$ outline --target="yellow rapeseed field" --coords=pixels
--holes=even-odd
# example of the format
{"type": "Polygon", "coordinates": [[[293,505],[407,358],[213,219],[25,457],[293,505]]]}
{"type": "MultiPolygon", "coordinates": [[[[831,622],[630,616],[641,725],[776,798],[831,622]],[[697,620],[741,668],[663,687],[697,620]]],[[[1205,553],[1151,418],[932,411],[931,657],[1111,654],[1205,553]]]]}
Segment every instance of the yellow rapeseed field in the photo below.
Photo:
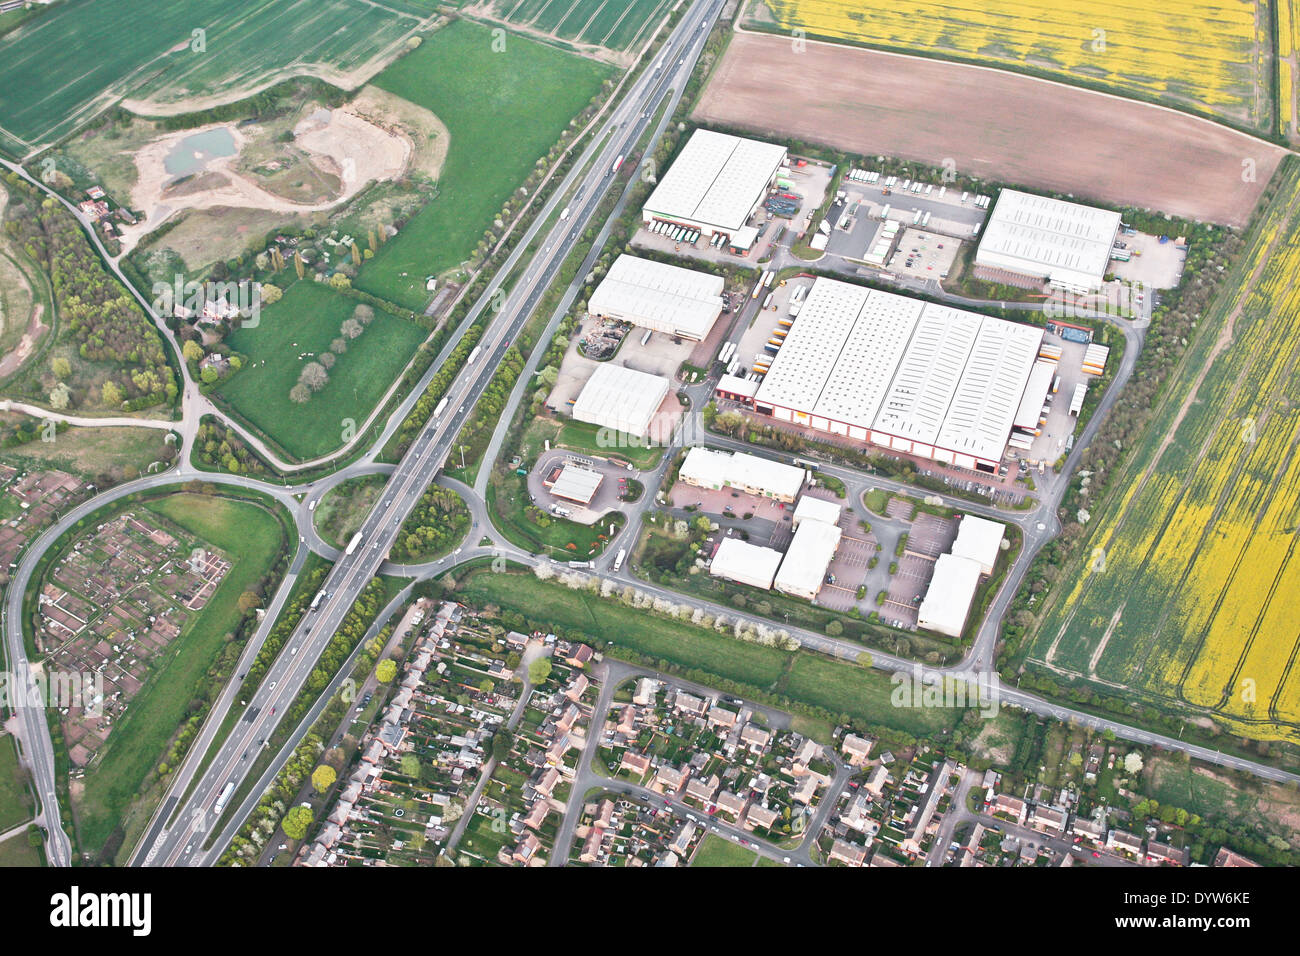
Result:
{"type": "Polygon", "coordinates": [[[1162,4],[1095,0],[903,0],[866,4],[857,0],[762,0],[782,29],[802,28],[814,36],[849,39],[875,46],[920,50],[1007,66],[1030,67],[1071,78],[1096,81],[1116,89],[1174,100],[1250,123],[1271,122],[1266,96],[1258,95],[1272,66],[1267,11],[1255,0],[1168,0],[1162,4]]]}
{"type": "Polygon", "coordinates": [[[1245,255],[1243,276],[1265,263],[1258,284],[1244,299],[1229,345],[1210,367],[1172,441],[1147,475],[1144,462],[1131,473],[1093,531],[1089,548],[1101,547],[1105,563],[1098,569],[1085,569],[1046,617],[1036,655],[1052,666],[1203,710],[1235,731],[1261,738],[1300,740],[1300,620],[1295,597],[1300,591],[1300,281],[1300,177],[1292,170],[1272,208],[1275,214],[1245,255]]]}
{"type": "Polygon", "coordinates": [[[1278,70],[1278,97],[1281,131],[1283,135],[1300,136],[1300,130],[1294,121],[1297,81],[1300,77],[1294,57],[1300,45],[1300,19],[1297,15],[1297,10],[1300,6],[1300,0],[1275,0],[1277,15],[1277,38],[1276,47],[1278,70]]]}

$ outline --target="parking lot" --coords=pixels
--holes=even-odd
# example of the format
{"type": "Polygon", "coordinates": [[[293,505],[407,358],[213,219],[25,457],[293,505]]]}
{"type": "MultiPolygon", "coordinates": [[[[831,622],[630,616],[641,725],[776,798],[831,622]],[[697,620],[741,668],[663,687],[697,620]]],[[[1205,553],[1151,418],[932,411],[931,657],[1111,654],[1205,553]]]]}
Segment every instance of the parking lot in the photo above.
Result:
{"type": "Polygon", "coordinates": [[[904,230],[898,247],[886,264],[888,269],[897,274],[922,279],[939,279],[946,278],[956,258],[961,242],[950,237],[923,230],[909,228],[904,230]]]}

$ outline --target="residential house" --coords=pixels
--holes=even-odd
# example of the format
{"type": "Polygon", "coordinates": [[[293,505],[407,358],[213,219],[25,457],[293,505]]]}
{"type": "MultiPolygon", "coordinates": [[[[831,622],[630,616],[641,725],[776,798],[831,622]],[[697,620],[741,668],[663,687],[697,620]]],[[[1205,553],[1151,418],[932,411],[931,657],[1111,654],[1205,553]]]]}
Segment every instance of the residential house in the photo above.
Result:
{"type": "Polygon", "coordinates": [[[704,778],[693,778],[686,784],[686,796],[704,803],[712,803],[720,785],[717,774],[704,778]]]}
{"type": "Polygon", "coordinates": [[[867,853],[865,848],[852,844],[840,839],[836,838],[833,843],[829,856],[829,860],[853,867],[861,867],[865,864],[867,853]]]}
{"type": "Polygon", "coordinates": [[[742,729],[739,736],[741,743],[755,753],[760,753],[766,749],[771,739],[771,732],[761,726],[748,722],[742,729]]]}
{"type": "Polygon", "coordinates": [[[529,832],[514,849],[511,855],[511,860],[516,863],[524,865],[533,865],[534,861],[540,859],[541,844],[536,835],[529,832]]]}
{"type": "Polygon", "coordinates": [[[766,830],[771,830],[779,820],[780,814],[776,811],[753,803],[749,808],[745,821],[745,826],[750,829],[760,827],[766,830]]]}
{"type": "Polygon", "coordinates": [[[1218,852],[1213,863],[1214,867],[1259,867],[1259,864],[1243,856],[1232,851],[1226,847],[1222,847],[1218,852]]]}
{"type": "Polygon", "coordinates": [[[620,764],[620,770],[627,770],[633,777],[642,778],[651,769],[651,761],[648,756],[629,750],[624,752],[620,764]]]}
{"type": "Polygon", "coordinates": [[[1007,816],[1019,824],[1024,824],[1027,814],[1027,806],[1025,801],[1007,794],[998,794],[993,801],[991,808],[993,813],[1007,816]]]}
{"type": "Polygon", "coordinates": [[[869,792],[875,797],[880,797],[889,781],[889,773],[885,765],[882,763],[875,766],[870,773],[866,782],[863,786],[863,789],[869,792]]]}
{"type": "Polygon", "coordinates": [[[733,819],[738,821],[745,808],[747,800],[729,791],[725,790],[717,795],[715,802],[719,812],[729,814],[733,819]]]}
{"type": "Polygon", "coordinates": [[[1068,814],[1065,810],[1055,806],[1037,805],[1027,819],[1031,827],[1047,833],[1061,833],[1065,830],[1068,814]]]}
{"type": "Polygon", "coordinates": [[[566,689],[564,693],[567,698],[575,703],[579,701],[589,686],[589,680],[585,674],[579,674],[566,689]]]}
{"type": "Polygon", "coordinates": [[[672,708],[689,716],[702,716],[708,711],[708,702],[702,698],[684,691],[678,690],[675,696],[672,708]]]}
{"type": "Polygon", "coordinates": [[[682,787],[689,776],[689,771],[684,772],[675,768],[665,765],[658,768],[656,775],[652,784],[653,788],[658,790],[666,795],[675,795],[682,787]]]}
{"type": "Polygon", "coordinates": [[[1106,848],[1119,850],[1134,856],[1141,855],[1143,841],[1141,837],[1122,831],[1112,829],[1107,833],[1106,848]]]}
{"type": "Polygon", "coordinates": [[[815,797],[817,790],[829,784],[829,778],[824,775],[807,770],[791,795],[793,802],[803,805],[810,805],[815,797]]]}
{"type": "Polygon", "coordinates": [[[1070,828],[1071,835],[1081,837],[1095,843],[1100,843],[1105,840],[1106,830],[1103,824],[1091,819],[1077,816],[1072,822],[1070,828]]]}
{"type": "Polygon", "coordinates": [[[585,644],[577,644],[572,646],[565,657],[565,661],[573,667],[581,668],[591,661],[593,654],[592,648],[585,644]]]}
{"type": "Polygon", "coordinates": [[[658,691],[658,681],[647,677],[638,679],[633,699],[633,703],[638,706],[650,706],[654,701],[658,691]]]}
{"type": "Polygon", "coordinates": [[[843,752],[848,763],[852,766],[859,767],[865,765],[874,741],[854,734],[845,734],[841,744],[843,752]]]}
{"type": "Polygon", "coordinates": [[[738,717],[737,713],[715,705],[708,712],[708,724],[724,735],[728,733],[735,727],[738,717]]]}
{"type": "Polygon", "coordinates": [[[1184,848],[1178,848],[1152,840],[1148,842],[1146,858],[1148,862],[1160,865],[1185,866],[1191,861],[1188,851],[1184,848]]]}

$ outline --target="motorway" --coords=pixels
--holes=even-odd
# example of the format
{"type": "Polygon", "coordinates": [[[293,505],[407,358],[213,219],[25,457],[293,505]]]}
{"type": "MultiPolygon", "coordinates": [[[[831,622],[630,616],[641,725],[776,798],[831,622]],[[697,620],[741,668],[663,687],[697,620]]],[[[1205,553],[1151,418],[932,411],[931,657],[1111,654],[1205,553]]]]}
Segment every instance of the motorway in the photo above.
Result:
{"type": "MultiPolygon", "coordinates": [[[[615,181],[615,159],[632,154],[644,133],[652,132],[648,154],[668,122],[723,2],[695,0],[654,59],[634,80],[482,294],[432,366],[390,417],[381,435],[357,461],[313,482],[282,486],[247,478],[199,472],[189,463],[193,437],[202,414],[226,418],[199,393],[185,371],[181,421],[132,420],[132,424],[173,428],[183,437],[179,463],[168,472],[123,484],[70,510],[26,549],[4,601],[5,642],[12,671],[31,673],[22,638],[22,596],[44,551],[83,515],[135,491],[178,483],[189,478],[262,491],[289,508],[300,535],[289,569],[238,664],[242,675],[255,658],[311,551],[336,560],[323,585],[320,608],[306,615],[250,700],[236,703],[240,680],[232,681],[220,695],[137,847],[132,862],[139,865],[211,865],[291,749],[287,743],[210,847],[205,847],[219,820],[211,805],[230,783],[238,790],[256,757],[300,693],[316,661],[363,588],[378,572],[419,579],[489,555],[532,566],[549,561],[506,544],[483,548],[476,543],[493,528],[486,504],[486,482],[515,408],[527,392],[545,347],[535,347],[496,428],[473,489],[437,475],[460,429],[494,375],[497,364],[588,229],[600,224],[600,232],[538,341],[545,344],[569,308],[626,201],[627,188],[610,215],[597,224],[596,213],[615,181]],[[418,566],[393,566],[383,558],[431,479],[458,489],[470,509],[472,525],[464,546],[449,558],[418,566]],[[481,358],[461,371],[447,391],[446,412],[426,423],[398,465],[379,464],[375,459],[467,329],[487,308],[494,311],[480,340],[481,358]],[[362,525],[360,546],[346,555],[321,540],[312,523],[310,506],[331,488],[355,475],[389,473],[381,498],[362,525]],[[246,709],[215,755],[209,751],[226,716],[238,705],[246,709]],[[572,211],[537,243],[532,242],[561,201],[572,211]],[[499,293],[532,244],[537,248],[508,295],[499,293]],[[653,131],[650,119],[666,99],[669,107],[653,131]]],[[[925,679],[988,669],[1002,618],[1035,553],[1060,530],[1055,514],[1069,475],[1132,371],[1142,343],[1143,329],[1116,321],[1128,340],[1123,364],[1059,476],[1045,476],[1041,505],[1031,512],[1010,512],[945,496],[946,505],[1016,523],[1024,534],[1024,550],[1001,588],[966,660],[950,668],[924,668],[925,679]]],[[[40,803],[39,823],[47,829],[47,856],[54,865],[68,865],[72,855],[57,805],[53,753],[43,707],[16,707],[16,728],[40,803]]],[[[1120,738],[1184,751],[1195,757],[1276,780],[1300,780],[1300,776],[1047,702],[1026,692],[1003,687],[1000,702],[1039,714],[1114,732],[1120,738]]],[[[686,389],[692,401],[687,423],[654,471],[638,475],[647,491],[629,508],[623,535],[630,539],[653,503],[676,449],[704,437],[698,413],[709,397],[707,382],[686,389]]],[[[593,574],[653,595],[772,627],[770,620],[680,595],[638,579],[631,564],[613,573],[611,547],[595,563],[593,574]]],[[[872,486],[918,494],[906,484],[827,464],[821,470],[844,481],[852,501],[872,486]]],[[[811,631],[787,629],[803,646],[853,662],[862,657],[862,646],[811,631]]],[[[914,662],[872,651],[875,667],[910,673],[914,662]]],[[[176,349],[178,343],[137,290],[132,289],[176,349]]],[[[733,329],[744,328],[744,316],[757,305],[749,300],[733,319],[733,329]]],[[[740,449],[744,444],[710,434],[709,444],[740,449]]],[[[120,281],[133,288],[97,242],[120,281]]]]}

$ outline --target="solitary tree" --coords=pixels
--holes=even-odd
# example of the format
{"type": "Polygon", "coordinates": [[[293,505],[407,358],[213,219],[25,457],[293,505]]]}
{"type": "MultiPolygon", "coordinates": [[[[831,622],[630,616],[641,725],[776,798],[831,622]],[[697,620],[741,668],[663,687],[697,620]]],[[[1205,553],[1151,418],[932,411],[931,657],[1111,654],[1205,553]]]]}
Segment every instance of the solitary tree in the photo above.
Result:
{"type": "Polygon", "coordinates": [[[327,764],[323,764],[314,769],[311,779],[313,788],[319,793],[323,794],[333,785],[337,778],[337,773],[334,767],[327,764]]]}
{"type": "Polygon", "coordinates": [[[378,663],[375,674],[377,680],[382,683],[389,683],[395,678],[397,671],[396,663],[391,658],[385,658],[378,663]]]}
{"type": "Polygon", "coordinates": [[[295,806],[288,811],[282,822],[282,827],[286,836],[294,840],[301,840],[306,834],[307,829],[313,821],[313,815],[311,809],[305,806],[295,806]]]}
{"type": "Polygon", "coordinates": [[[298,383],[290,389],[289,396],[290,400],[297,404],[301,404],[306,402],[310,399],[311,395],[310,389],[305,385],[298,383]]]}
{"type": "Polygon", "coordinates": [[[529,669],[529,682],[534,685],[539,685],[545,682],[550,676],[552,669],[552,665],[550,659],[546,657],[539,657],[530,664],[529,669]]]}

